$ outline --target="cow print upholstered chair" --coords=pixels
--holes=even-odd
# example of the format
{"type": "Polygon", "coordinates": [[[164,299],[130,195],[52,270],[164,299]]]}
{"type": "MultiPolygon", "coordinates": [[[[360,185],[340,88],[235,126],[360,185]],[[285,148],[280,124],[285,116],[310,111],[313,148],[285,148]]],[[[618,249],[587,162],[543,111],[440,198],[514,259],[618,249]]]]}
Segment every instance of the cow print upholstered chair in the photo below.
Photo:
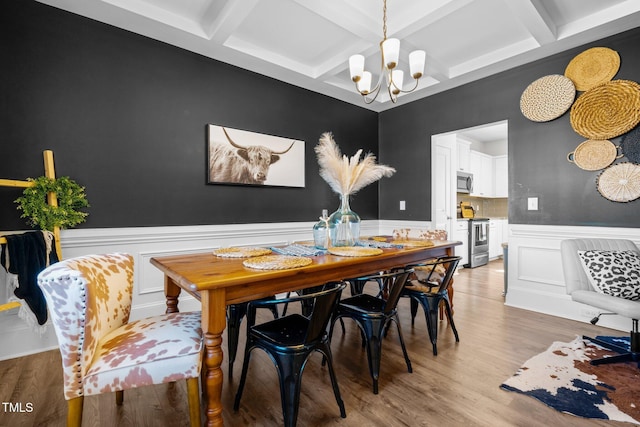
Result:
{"type": "Polygon", "coordinates": [[[52,265],[38,274],[38,283],[44,294],[61,351],[64,382],[64,396],[68,403],[67,426],[78,426],[82,424],[83,397],[115,391],[117,404],[123,404],[123,390],[144,386],[173,382],[185,379],[187,384],[191,426],[200,426],[199,378],[202,356],[201,312],[172,313],[129,322],[132,298],[134,271],[133,259],[129,254],[114,254],[92,255],[69,259],[52,265]]]}

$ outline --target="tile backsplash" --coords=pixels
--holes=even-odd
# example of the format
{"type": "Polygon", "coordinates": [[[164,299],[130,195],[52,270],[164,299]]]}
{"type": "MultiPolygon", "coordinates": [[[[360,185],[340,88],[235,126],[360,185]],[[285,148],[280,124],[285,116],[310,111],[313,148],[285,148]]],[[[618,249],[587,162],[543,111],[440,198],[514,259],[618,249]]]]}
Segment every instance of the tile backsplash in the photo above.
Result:
{"type": "MultiPolygon", "coordinates": [[[[508,218],[508,198],[486,198],[474,197],[459,193],[457,195],[457,205],[459,208],[460,202],[470,202],[473,208],[474,208],[476,217],[499,218],[508,218]]],[[[458,211],[458,217],[460,217],[460,213],[458,211]]]]}

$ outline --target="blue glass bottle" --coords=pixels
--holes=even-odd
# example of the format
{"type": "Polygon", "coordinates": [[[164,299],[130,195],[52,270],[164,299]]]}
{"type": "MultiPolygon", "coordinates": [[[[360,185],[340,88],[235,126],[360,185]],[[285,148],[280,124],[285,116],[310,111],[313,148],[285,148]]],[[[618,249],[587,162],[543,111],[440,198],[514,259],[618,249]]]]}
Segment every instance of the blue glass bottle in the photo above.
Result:
{"type": "Polygon", "coordinates": [[[321,249],[325,250],[328,248],[329,230],[328,222],[329,218],[327,209],[322,209],[322,215],[317,223],[313,226],[313,232],[314,244],[317,249],[321,249]]]}

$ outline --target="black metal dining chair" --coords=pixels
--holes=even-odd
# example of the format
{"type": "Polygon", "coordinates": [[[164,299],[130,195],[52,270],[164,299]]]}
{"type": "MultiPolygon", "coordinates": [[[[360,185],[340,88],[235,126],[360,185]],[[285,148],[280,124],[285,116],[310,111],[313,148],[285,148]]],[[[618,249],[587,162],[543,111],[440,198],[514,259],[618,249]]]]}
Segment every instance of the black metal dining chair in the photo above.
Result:
{"type": "Polygon", "coordinates": [[[248,304],[247,317],[247,340],[242,372],[234,404],[234,410],[238,411],[246,379],[252,350],[259,348],[267,353],[278,370],[284,422],[285,427],[292,427],[296,425],[300,398],[302,374],[310,355],[317,351],[323,355],[323,361],[327,361],[329,373],[334,393],[342,418],[347,417],[334,370],[327,326],[336,308],[342,291],[347,285],[342,282],[330,282],[317,291],[287,298],[253,301],[248,304]],[[295,313],[290,314],[268,322],[255,325],[257,308],[269,308],[277,305],[303,301],[310,302],[311,311],[308,317],[295,313]]]}
{"type": "Polygon", "coordinates": [[[385,290],[386,300],[380,292],[375,296],[365,293],[360,293],[340,301],[336,312],[331,323],[330,338],[336,321],[343,318],[350,318],[354,320],[360,329],[363,341],[361,346],[366,347],[370,375],[373,381],[373,393],[378,395],[378,386],[382,349],[382,339],[391,321],[396,324],[400,342],[409,374],[413,370],[407,353],[397,312],[397,305],[402,291],[409,276],[414,270],[402,268],[385,273],[357,278],[358,283],[363,284],[370,282],[376,283],[380,288],[385,290]]]}
{"type": "Polygon", "coordinates": [[[434,355],[437,355],[437,342],[439,311],[440,303],[444,304],[448,322],[454,334],[456,342],[459,342],[459,336],[453,319],[451,305],[448,292],[454,274],[461,257],[455,256],[440,257],[429,262],[410,266],[416,273],[423,277],[408,283],[404,288],[401,294],[402,297],[407,297],[411,299],[411,323],[413,327],[419,304],[423,307],[426,319],[427,327],[434,355]]]}
{"type": "MultiPolygon", "coordinates": [[[[233,378],[233,367],[236,357],[242,320],[245,316],[247,312],[248,302],[233,304],[228,305],[226,314],[227,328],[228,368],[229,378],[233,378]]],[[[270,309],[276,319],[279,317],[277,308],[272,306],[270,309]]],[[[274,298],[273,295],[272,297],[268,297],[268,299],[274,298]]]]}

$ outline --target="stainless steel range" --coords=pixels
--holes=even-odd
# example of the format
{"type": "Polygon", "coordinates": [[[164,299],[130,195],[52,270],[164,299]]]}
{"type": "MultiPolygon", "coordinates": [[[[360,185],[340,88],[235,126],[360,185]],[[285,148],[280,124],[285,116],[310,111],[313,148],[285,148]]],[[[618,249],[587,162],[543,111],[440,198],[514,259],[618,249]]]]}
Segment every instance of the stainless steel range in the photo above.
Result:
{"type": "Polygon", "coordinates": [[[489,218],[471,218],[469,221],[469,262],[468,267],[472,268],[488,264],[489,256],[489,218]]]}

